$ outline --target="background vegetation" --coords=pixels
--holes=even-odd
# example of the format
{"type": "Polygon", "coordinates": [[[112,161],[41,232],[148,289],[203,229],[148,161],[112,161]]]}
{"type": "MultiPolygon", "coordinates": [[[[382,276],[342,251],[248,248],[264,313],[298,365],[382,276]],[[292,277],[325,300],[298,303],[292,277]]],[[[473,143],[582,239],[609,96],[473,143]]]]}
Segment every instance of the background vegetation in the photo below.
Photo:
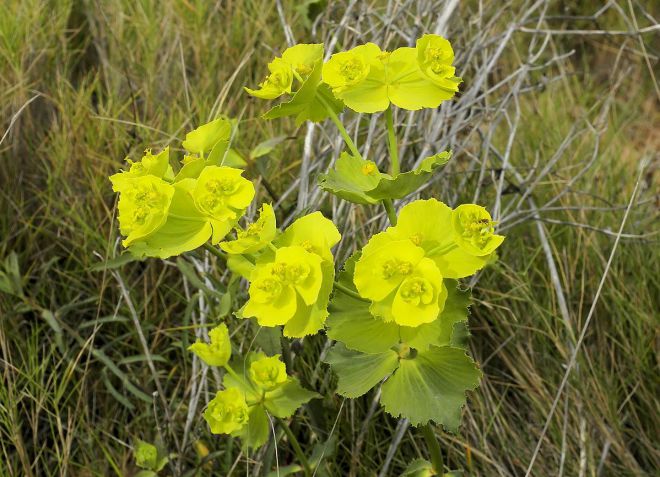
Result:
{"type": "MultiPolygon", "coordinates": [[[[221,113],[241,120],[235,148],[249,160],[248,175],[258,183],[259,200],[274,201],[282,224],[309,208],[320,208],[337,222],[346,239],[337,256],[344,257],[386,222],[381,210],[339,204],[314,188],[316,174],[328,167],[342,148],[332,124],[296,129],[292,122],[259,120],[267,105],[243,94],[241,87],[259,82],[271,57],[292,41],[319,42],[336,49],[371,40],[385,47],[408,44],[425,31],[447,35],[456,47],[458,70],[465,80],[460,98],[434,112],[397,115],[404,171],[426,154],[452,147],[456,157],[439,179],[419,194],[453,202],[477,200],[492,209],[508,237],[498,262],[474,279],[476,303],[471,317],[473,350],[485,373],[483,385],[470,396],[459,435],[440,433],[448,463],[481,476],[617,476],[656,475],[660,467],[657,341],[659,299],[658,210],[659,89],[656,75],[659,54],[657,1],[541,1],[369,0],[365,1],[175,0],[8,0],[0,4],[0,455],[0,475],[132,475],[135,471],[131,447],[137,438],[162,443],[174,452],[176,435],[183,454],[165,472],[190,475],[255,475],[295,461],[285,438],[248,457],[229,439],[210,436],[200,414],[204,404],[217,387],[216,376],[200,369],[185,348],[198,328],[226,316],[231,302],[241,299],[218,284],[223,271],[203,252],[179,260],[134,262],[110,268],[121,252],[115,220],[115,200],[107,176],[121,167],[126,156],[138,158],[146,147],[158,148],[183,138],[185,132],[221,113]],[[266,156],[252,160],[249,153],[256,144],[278,135],[287,138],[266,156]]],[[[309,449],[331,436],[322,468],[330,475],[398,475],[410,461],[427,453],[415,429],[383,413],[372,394],[351,402],[331,396],[299,414],[293,429],[309,449]]],[[[293,371],[312,387],[329,396],[335,382],[319,359],[326,348],[324,336],[293,344],[293,371]]],[[[374,161],[384,157],[385,144],[374,119],[354,117],[350,131],[374,161]]],[[[250,346],[254,330],[234,322],[235,340],[244,350],[250,346]]]]}

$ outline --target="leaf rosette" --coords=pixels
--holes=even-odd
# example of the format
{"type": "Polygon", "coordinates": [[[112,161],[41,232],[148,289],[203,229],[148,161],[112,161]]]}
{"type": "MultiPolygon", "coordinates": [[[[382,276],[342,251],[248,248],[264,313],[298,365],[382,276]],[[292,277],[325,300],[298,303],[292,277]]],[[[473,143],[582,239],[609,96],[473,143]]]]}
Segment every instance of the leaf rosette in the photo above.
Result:
{"type": "Polygon", "coordinates": [[[320,187],[336,196],[354,203],[369,205],[376,204],[385,199],[401,199],[414,192],[429,181],[433,175],[437,171],[451,159],[451,152],[445,151],[424,159],[416,169],[393,176],[389,174],[380,172],[374,162],[353,156],[346,152],[342,153],[338,159],[334,168],[319,176],[318,183],[320,187]]]}

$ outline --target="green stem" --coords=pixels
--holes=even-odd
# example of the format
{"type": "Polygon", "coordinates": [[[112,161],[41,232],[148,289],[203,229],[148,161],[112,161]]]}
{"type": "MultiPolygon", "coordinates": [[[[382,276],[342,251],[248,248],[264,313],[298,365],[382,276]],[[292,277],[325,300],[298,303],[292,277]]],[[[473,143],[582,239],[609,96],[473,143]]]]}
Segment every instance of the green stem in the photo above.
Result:
{"type": "Polygon", "coordinates": [[[293,357],[289,338],[285,337],[286,336],[281,336],[282,357],[285,364],[287,370],[291,373],[293,372],[293,357]]]}
{"type": "Polygon", "coordinates": [[[387,125],[388,135],[388,144],[390,155],[390,172],[392,176],[398,175],[400,171],[400,167],[398,153],[398,148],[395,130],[394,129],[392,106],[390,105],[385,112],[385,116],[387,125]]]}
{"type": "Polygon", "coordinates": [[[333,111],[331,107],[317,91],[317,98],[319,101],[325,108],[330,118],[338,129],[341,136],[353,155],[358,158],[362,158],[361,154],[340,120],[336,113],[333,111]]]}
{"type": "Polygon", "coordinates": [[[289,441],[303,468],[306,477],[312,477],[312,472],[311,468],[303,451],[298,441],[286,422],[279,418],[276,418],[279,424],[286,434],[289,441]]]}
{"type": "Polygon", "coordinates": [[[382,202],[386,210],[390,223],[392,226],[396,226],[397,222],[397,218],[395,209],[394,208],[393,203],[391,199],[383,199],[383,201],[382,202]]]}
{"type": "Polygon", "coordinates": [[[212,254],[221,259],[226,261],[228,256],[219,249],[208,243],[204,243],[206,244],[203,244],[203,248],[208,251],[212,254]]]}
{"type": "Polygon", "coordinates": [[[421,428],[421,430],[427,444],[430,454],[433,467],[437,474],[443,475],[444,471],[444,464],[441,449],[438,441],[433,429],[429,423],[421,428]]]}
{"type": "Polygon", "coordinates": [[[354,291],[340,283],[336,281],[334,283],[334,287],[339,290],[343,293],[356,299],[361,300],[359,301],[369,302],[369,300],[367,300],[354,291]]]}

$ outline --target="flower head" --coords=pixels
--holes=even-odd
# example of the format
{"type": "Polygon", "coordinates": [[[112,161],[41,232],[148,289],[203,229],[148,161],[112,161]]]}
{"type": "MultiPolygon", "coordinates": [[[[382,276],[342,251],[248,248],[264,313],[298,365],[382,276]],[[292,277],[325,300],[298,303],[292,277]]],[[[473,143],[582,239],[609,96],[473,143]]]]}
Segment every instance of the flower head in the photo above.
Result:
{"type": "Polygon", "coordinates": [[[322,213],[318,211],[302,217],[296,220],[288,227],[277,241],[277,245],[284,246],[295,245],[303,248],[308,252],[313,253],[321,257],[327,262],[333,262],[333,257],[330,249],[340,241],[341,235],[332,221],[324,217],[322,213]]]}
{"type": "Polygon", "coordinates": [[[323,66],[322,73],[323,81],[330,86],[335,94],[341,98],[341,93],[350,88],[357,86],[365,80],[369,74],[373,63],[377,61],[382,52],[378,46],[372,43],[358,46],[348,51],[334,54],[323,66]]]}
{"type": "Polygon", "coordinates": [[[448,79],[454,77],[455,69],[452,65],[454,58],[454,53],[450,42],[441,36],[432,34],[426,34],[417,40],[416,46],[418,63],[421,70],[430,80],[439,85],[458,90],[458,84],[445,81],[448,79]]]}
{"type": "Polygon", "coordinates": [[[226,119],[220,118],[201,126],[194,130],[186,134],[186,138],[182,143],[183,147],[189,152],[193,154],[203,154],[212,150],[215,145],[221,141],[229,141],[231,133],[231,122],[226,119]]]}
{"type": "Polygon", "coordinates": [[[203,414],[203,416],[209,425],[211,432],[215,434],[230,434],[239,430],[248,422],[248,407],[243,394],[238,388],[230,388],[218,392],[213,400],[211,400],[203,414]]]}
{"type": "Polygon", "coordinates": [[[322,258],[311,253],[299,246],[281,247],[276,252],[274,261],[257,265],[252,275],[249,291],[250,297],[243,310],[245,317],[256,317],[261,326],[271,326],[284,325],[293,318],[297,311],[306,305],[312,305],[317,299],[322,282],[321,264],[322,258]]]}
{"type": "Polygon", "coordinates": [[[504,241],[504,236],[498,235],[494,233],[494,225],[496,224],[486,209],[480,206],[473,204],[462,204],[452,211],[452,224],[455,241],[460,247],[471,255],[482,256],[491,254],[504,241]]]}
{"type": "Polygon", "coordinates": [[[271,357],[264,356],[251,362],[249,370],[249,375],[251,380],[256,386],[265,391],[269,391],[286,382],[288,378],[285,365],[280,359],[279,354],[271,357]]]}
{"type": "Polygon", "coordinates": [[[362,254],[355,267],[354,282],[360,295],[372,301],[370,309],[373,314],[387,321],[393,321],[400,325],[409,326],[418,326],[435,320],[443,309],[447,295],[447,291],[443,284],[443,277],[433,261],[424,257],[425,251],[410,240],[394,240],[386,233],[381,233],[372,237],[363,250],[362,254]]]}
{"type": "Polygon", "coordinates": [[[313,70],[317,62],[322,61],[323,53],[323,44],[298,44],[286,49],[282,55],[282,59],[291,66],[294,72],[303,79],[307,78],[313,70]]]}
{"type": "Polygon", "coordinates": [[[212,218],[223,222],[236,219],[250,203],[255,194],[254,186],[250,181],[242,177],[242,170],[224,166],[207,166],[199,175],[192,195],[198,209],[212,218]]]}
{"type": "Polygon", "coordinates": [[[247,88],[244,88],[247,93],[253,96],[263,99],[274,99],[286,93],[291,93],[293,78],[293,73],[292,66],[282,58],[278,57],[268,64],[268,68],[270,73],[263,82],[259,85],[260,89],[256,90],[247,88]]]}
{"type": "Polygon", "coordinates": [[[254,253],[262,249],[275,239],[277,233],[275,213],[270,204],[264,203],[261,208],[258,219],[244,229],[237,229],[237,236],[236,240],[221,242],[220,247],[226,252],[232,254],[254,253]]]}
{"type": "Polygon", "coordinates": [[[228,331],[227,326],[223,323],[209,331],[210,344],[198,340],[187,349],[193,352],[209,366],[223,366],[227,364],[231,355],[231,344],[228,331]]]}
{"type": "Polygon", "coordinates": [[[118,206],[119,215],[120,231],[127,238],[122,242],[126,248],[136,241],[147,236],[162,226],[166,219],[174,193],[174,186],[157,177],[150,175],[137,176],[125,178],[120,175],[115,175],[110,178],[113,183],[113,190],[120,194],[118,206]]]}

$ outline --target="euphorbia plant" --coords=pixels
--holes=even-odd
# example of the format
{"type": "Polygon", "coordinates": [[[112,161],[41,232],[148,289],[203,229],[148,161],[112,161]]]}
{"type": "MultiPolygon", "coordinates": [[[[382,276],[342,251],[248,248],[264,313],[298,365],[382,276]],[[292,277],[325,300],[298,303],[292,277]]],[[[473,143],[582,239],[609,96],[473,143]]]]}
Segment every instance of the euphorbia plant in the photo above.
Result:
{"type": "MultiPolygon", "coordinates": [[[[423,35],[414,48],[404,47],[387,53],[371,42],[333,55],[325,63],[323,44],[302,44],[289,48],[268,65],[269,74],[257,89],[244,88],[250,95],[267,100],[285,98],[263,115],[266,120],[294,115],[296,123],[332,119],[349,148],[339,156],[334,168],[319,176],[319,187],[343,200],[366,205],[383,204],[391,225],[373,236],[342,265],[335,264],[332,249],[342,238],[334,223],[317,211],[299,218],[280,232],[272,205],[264,202],[254,223],[240,222],[256,191],[241,169],[229,163],[232,121],[220,118],[189,133],[182,145],[187,152],[176,172],[171,165],[169,148],[154,156],[150,151],[129,169],[111,177],[115,191],[119,193],[119,223],[125,246],[136,256],[165,258],[203,247],[222,259],[233,275],[247,280],[247,297],[233,315],[238,319],[252,319],[261,327],[280,328],[286,338],[301,338],[324,331],[333,344],[326,361],[338,378],[337,393],[354,399],[379,386],[384,410],[421,428],[428,442],[432,462],[414,461],[405,475],[437,475],[445,471],[431,422],[456,432],[466,391],[477,387],[482,373],[469,355],[466,342],[470,293],[459,282],[487,265],[505,237],[495,234],[495,223],[485,208],[469,203],[452,208],[434,198],[409,202],[397,212],[393,202],[414,193],[451,159],[451,152],[442,151],[421,161],[418,168],[401,173],[392,110],[393,106],[409,110],[435,108],[455,95],[461,82],[452,66],[454,55],[450,42],[438,35],[423,35]],[[337,115],[346,107],[358,113],[384,113],[390,159],[387,173],[361,154],[337,115]]],[[[223,389],[209,402],[203,415],[212,433],[239,436],[246,447],[256,448],[268,441],[269,416],[286,420],[318,393],[303,388],[278,357],[254,351],[230,360],[232,350],[228,332],[232,319],[209,331],[209,343],[198,341],[189,348],[207,365],[224,368],[223,389]]],[[[287,425],[283,425],[305,473],[310,474],[311,465],[287,425]]]]}

